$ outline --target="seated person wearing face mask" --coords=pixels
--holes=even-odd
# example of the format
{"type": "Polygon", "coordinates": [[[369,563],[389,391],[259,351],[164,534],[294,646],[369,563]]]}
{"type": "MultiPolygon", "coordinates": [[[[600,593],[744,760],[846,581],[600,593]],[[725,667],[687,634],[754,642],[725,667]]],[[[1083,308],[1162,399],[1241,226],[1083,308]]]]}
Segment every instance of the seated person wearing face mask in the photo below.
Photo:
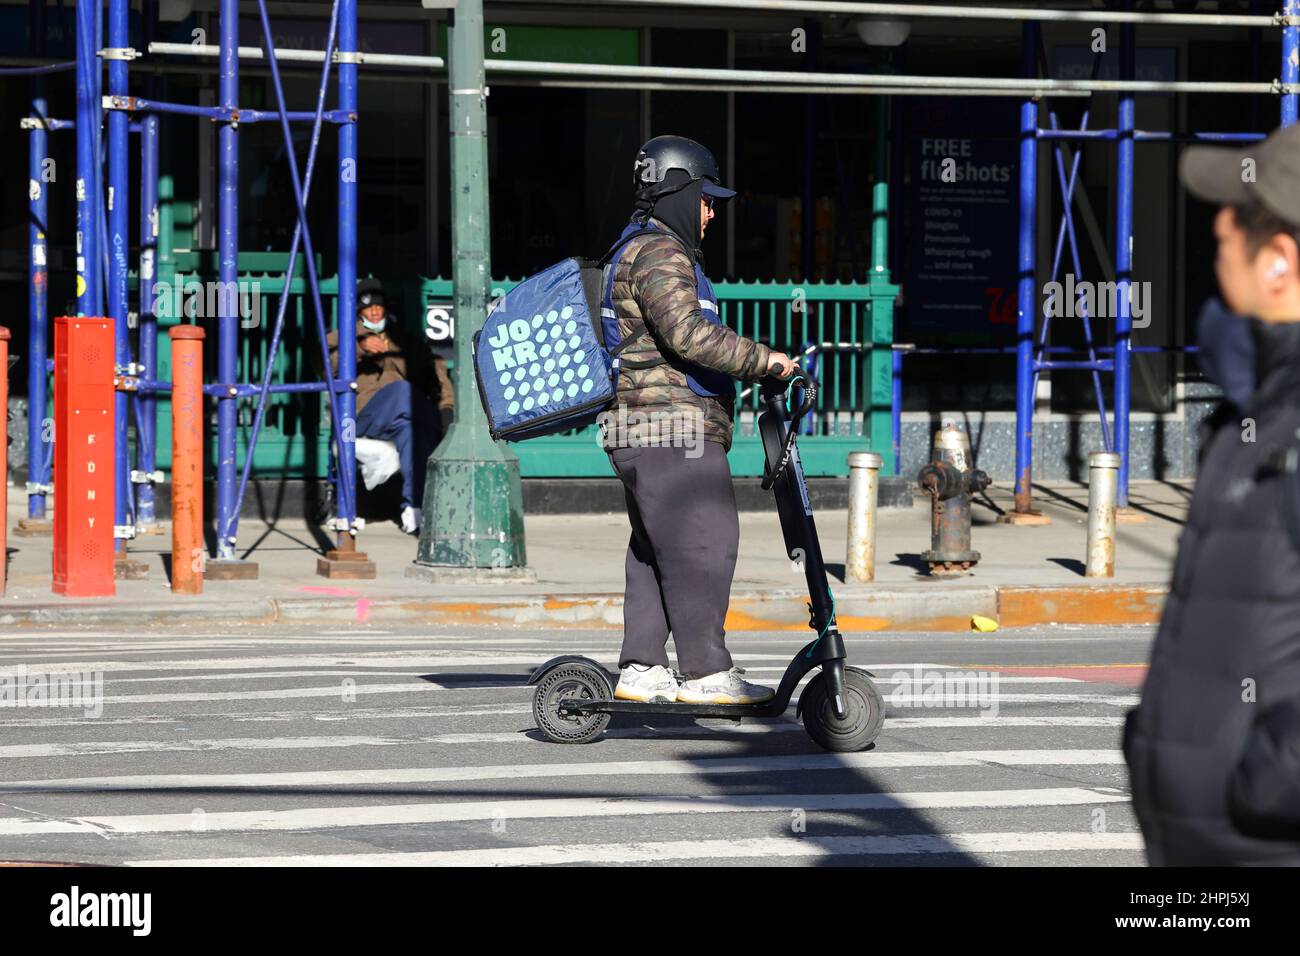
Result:
{"type": "MultiPolygon", "coordinates": [[[[360,280],[357,289],[356,355],[357,359],[355,436],[390,441],[396,446],[401,464],[402,496],[401,527],[409,535],[419,532],[427,458],[440,439],[443,428],[435,401],[441,407],[443,395],[450,401],[452,390],[444,362],[431,360],[425,345],[407,334],[386,310],[381,282],[375,279],[360,280]]],[[[338,367],[338,331],[329,333],[327,341],[335,374],[338,367]]]]}

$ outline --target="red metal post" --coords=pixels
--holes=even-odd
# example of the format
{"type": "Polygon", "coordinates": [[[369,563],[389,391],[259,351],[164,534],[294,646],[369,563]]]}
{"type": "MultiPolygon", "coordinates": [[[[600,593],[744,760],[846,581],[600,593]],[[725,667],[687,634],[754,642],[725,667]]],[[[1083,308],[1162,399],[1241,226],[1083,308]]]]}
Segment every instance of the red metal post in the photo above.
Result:
{"type": "Polygon", "coordinates": [[[55,319],[55,408],[53,592],[69,596],[110,596],[115,594],[114,569],[114,361],[115,349],[113,320],[101,317],[59,317],[55,319]]]}
{"type": "Polygon", "coordinates": [[[174,593],[202,594],[205,559],[202,537],[203,505],[203,329],[192,325],[180,325],[170,329],[172,356],[172,473],[171,500],[172,540],[171,588],[174,593]]]}

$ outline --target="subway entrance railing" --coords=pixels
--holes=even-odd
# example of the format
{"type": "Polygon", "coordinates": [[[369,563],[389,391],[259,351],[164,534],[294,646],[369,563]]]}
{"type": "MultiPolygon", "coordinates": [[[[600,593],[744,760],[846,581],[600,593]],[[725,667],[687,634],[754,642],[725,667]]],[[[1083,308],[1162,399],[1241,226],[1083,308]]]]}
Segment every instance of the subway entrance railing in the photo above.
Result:
{"type": "MultiPolygon", "coordinates": [[[[848,451],[870,449],[881,453],[892,470],[891,430],[893,306],[898,287],[885,283],[839,283],[715,282],[722,321],[739,333],[803,356],[803,364],[820,384],[818,409],[801,423],[801,456],[808,476],[845,475],[848,451]]],[[[331,431],[324,395],[317,393],[273,393],[253,455],[253,476],[322,479],[329,474],[331,431]]],[[[259,381],[263,374],[283,279],[284,254],[240,254],[241,266],[275,262],[275,271],[240,269],[239,278],[241,317],[239,381],[259,381]]],[[[612,474],[592,428],[541,438],[514,446],[524,477],[603,477],[612,474]]],[[[272,374],[273,385],[316,380],[312,358],[318,351],[302,267],[292,283],[283,339],[272,374]]],[[[428,307],[452,302],[451,279],[384,277],[387,298],[401,325],[422,336],[428,307]]],[[[158,336],[179,321],[207,323],[207,314],[180,315],[193,296],[186,293],[186,285],[210,289],[208,262],[179,253],[175,270],[160,270],[157,281],[173,291],[172,306],[158,322],[158,336]]],[[[735,476],[760,475],[764,456],[754,426],[758,409],[757,391],[742,389],[736,405],[736,430],[730,457],[735,476]]],[[[256,395],[239,404],[238,459],[244,461],[256,395]]],[[[158,468],[169,473],[169,418],[160,415],[156,443],[158,468]]],[[[321,279],[321,293],[332,320],[337,317],[337,276],[321,279]]],[[[169,349],[159,348],[158,380],[170,380],[169,349]]],[[[506,292],[519,280],[494,281],[494,291],[506,292]]],[[[215,453],[215,431],[206,438],[215,453]]],[[[214,453],[204,456],[210,471],[214,453]]],[[[215,366],[204,377],[215,380],[215,366]]]]}

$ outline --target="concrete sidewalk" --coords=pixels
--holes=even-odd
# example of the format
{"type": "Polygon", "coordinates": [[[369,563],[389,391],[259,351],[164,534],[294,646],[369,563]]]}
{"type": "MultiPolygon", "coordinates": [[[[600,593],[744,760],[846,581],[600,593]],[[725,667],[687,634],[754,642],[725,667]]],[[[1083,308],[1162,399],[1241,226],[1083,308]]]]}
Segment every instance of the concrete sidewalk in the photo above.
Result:
{"type": "MultiPolygon", "coordinates": [[[[399,620],[444,624],[622,627],[623,557],[628,538],[627,518],[621,514],[527,516],[527,559],[536,581],[502,581],[485,572],[476,581],[435,582],[409,577],[417,542],[389,523],[367,526],[360,544],[380,569],[377,580],[338,583],[315,576],[316,557],[329,544],[321,532],[300,522],[240,523],[240,544],[261,567],[259,581],[206,581],[203,596],[171,595],[164,569],[171,535],[142,536],[131,543],[132,556],[149,564],[148,580],[117,582],[116,598],[66,599],[51,593],[51,538],[10,537],[9,587],[0,604],[0,626],[10,630],[37,625],[124,626],[135,620],[189,622],[212,626],[290,621],[330,623],[399,620]]],[[[1087,487],[1071,483],[1035,487],[1036,506],[1053,519],[1049,526],[1017,527],[996,523],[997,512],[1012,507],[1010,488],[995,487],[975,508],[974,546],[983,558],[970,574],[955,578],[930,578],[918,555],[929,547],[929,498],[918,497],[914,508],[882,511],[879,516],[876,582],[868,585],[842,583],[847,517],[843,510],[819,512],[817,522],[842,630],[970,630],[972,614],[992,618],[1005,627],[1060,623],[1095,624],[1151,623],[1158,618],[1191,491],[1190,483],[1135,482],[1129,499],[1146,522],[1118,526],[1115,578],[1104,581],[1083,578],[1087,487]]],[[[775,511],[741,514],[741,551],[727,626],[729,630],[800,630],[808,627],[803,571],[786,558],[775,511]]],[[[24,512],[22,493],[10,489],[10,528],[24,512]]]]}

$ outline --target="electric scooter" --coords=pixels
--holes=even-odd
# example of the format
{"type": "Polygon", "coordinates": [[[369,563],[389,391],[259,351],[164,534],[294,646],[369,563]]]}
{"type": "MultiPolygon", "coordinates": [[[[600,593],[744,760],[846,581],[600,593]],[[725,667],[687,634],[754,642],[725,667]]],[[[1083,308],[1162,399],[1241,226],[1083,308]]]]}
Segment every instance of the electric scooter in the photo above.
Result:
{"type": "Polygon", "coordinates": [[[551,742],[574,744],[592,742],[605,731],[613,714],[683,715],[734,719],[778,716],[786,711],[795,688],[810,671],[820,668],[802,692],[796,709],[809,736],[822,747],[833,752],[855,752],[872,745],[883,724],[884,705],[868,671],[846,665],[846,649],[836,624],[833,596],[829,587],[806,484],[796,445],[797,424],[815,405],[817,387],[801,370],[782,380],[771,376],[761,381],[758,425],[766,459],[761,487],[774,493],[787,553],[795,560],[802,554],[809,593],[810,627],[818,636],[799,650],[785,671],[774,698],[762,704],[732,705],[624,701],[613,698],[616,678],[594,659],[575,655],[558,656],[539,667],[527,682],[535,687],[532,710],[537,727],[551,742]],[[803,393],[794,411],[789,405],[791,392],[803,393]]]}

